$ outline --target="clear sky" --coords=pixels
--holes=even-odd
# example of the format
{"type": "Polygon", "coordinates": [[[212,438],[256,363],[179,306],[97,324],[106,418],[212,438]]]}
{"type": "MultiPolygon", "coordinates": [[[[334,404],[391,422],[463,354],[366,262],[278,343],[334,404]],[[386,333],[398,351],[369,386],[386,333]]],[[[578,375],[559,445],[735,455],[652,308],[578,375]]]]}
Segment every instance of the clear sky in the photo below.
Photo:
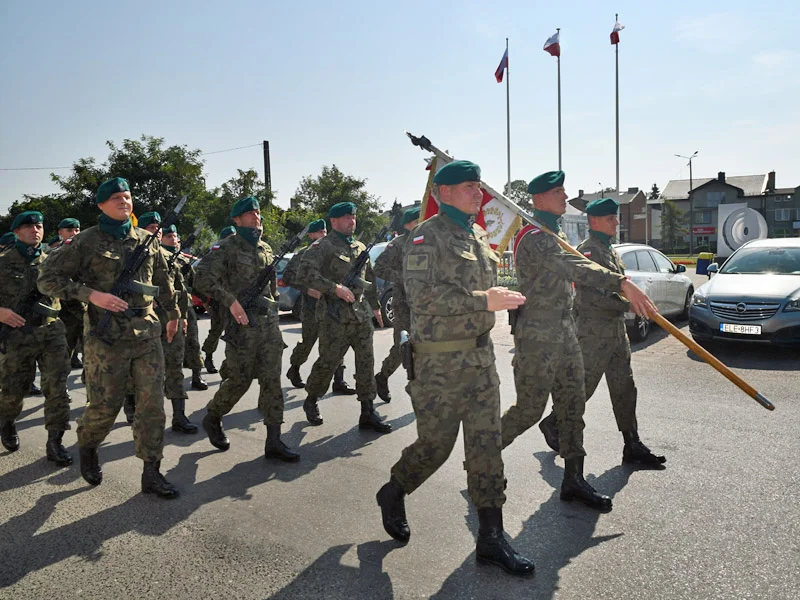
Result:
{"type": "MultiPolygon", "coordinates": [[[[334,163],[345,172],[368,180],[367,189],[387,205],[419,199],[425,185],[424,153],[407,142],[402,129],[428,136],[437,146],[481,164],[485,180],[500,189],[506,178],[506,85],[495,83],[494,72],[510,37],[512,179],[527,179],[557,167],[556,61],[541,49],[545,40],[561,27],[563,164],[569,194],[615,184],[614,49],[608,42],[616,11],[624,26],[620,47],[621,188],[663,186],[672,178],[689,178],[685,162],[672,155],[700,152],[694,163],[695,177],[776,172],[778,187],[800,186],[800,56],[795,3],[727,1],[502,1],[282,1],[262,0],[74,2],[2,0],[0,8],[0,168],[69,166],[80,157],[106,158],[105,141],[151,135],[208,152],[270,141],[273,183],[279,205],[286,207],[301,178],[334,163]]],[[[264,169],[260,146],[204,157],[208,186],[218,185],[236,174],[236,168],[264,169]]],[[[54,192],[48,170],[0,172],[0,212],[24,194],[54,192]]]]}

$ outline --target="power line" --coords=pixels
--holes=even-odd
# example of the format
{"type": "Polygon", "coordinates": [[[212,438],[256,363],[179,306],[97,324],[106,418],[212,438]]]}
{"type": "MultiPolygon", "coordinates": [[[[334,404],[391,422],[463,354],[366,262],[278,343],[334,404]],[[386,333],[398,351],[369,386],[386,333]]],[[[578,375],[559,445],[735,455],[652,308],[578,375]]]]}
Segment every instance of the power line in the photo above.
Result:
{"type": "Polygon", "coordinates": [[[243,149],[250,148],[263,145],[260,143],[239,147],[228,149],[209,152],[201,153],[201,156],[223,153],[243,149]]]}

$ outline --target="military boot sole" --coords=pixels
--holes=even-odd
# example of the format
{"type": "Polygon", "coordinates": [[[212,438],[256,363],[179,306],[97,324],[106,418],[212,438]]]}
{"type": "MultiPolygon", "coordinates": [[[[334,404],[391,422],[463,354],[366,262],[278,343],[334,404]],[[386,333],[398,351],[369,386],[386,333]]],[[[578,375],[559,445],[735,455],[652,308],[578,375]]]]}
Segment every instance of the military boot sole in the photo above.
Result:
{"type": "Polygon", "coordinates": [[[204,417],[202,424],[204,430],[208,437],[209,441],[213,446],[222,451],[226,451],[230,448],[230,444],[229,440],[225,437],[222,439],[213,439],[219,434],[216,430],[209,426],[204,417]]]}
{"type": "Polygon", "coordinates": [[[300,455],[296,453],[283,451],[279,450],[272,449],[265,451],[265,459],[276,459],[280,460],[284,462],[298,462],[300,459],[300,455]]]}
{"type": "Polygon", "coordinates": [[[209,388],[208,384],[202,381],[192,381],[191,385],[191,389],[197,391],[204,391],[209,389],[209,388]]]}
{"type": "Polygon", "coordinates": [[[389,508],[388,505],[392,503],[392,498],[384,498],[389,492],[385,491],[386,485],[380,489],[376,495],[376,502],[381,510],[383,527],[387,534],[395,540],[405,544],[410,540],[411,532],[407,521],[396,523],[388,517],[389,508]]]}
{"type": "Polygon", "coordinates": [[[666,470],[666,465],[662,463],[667,461],[659,459],[664,457],[653,456],[650,458],[635,458],[623,456],[622,463],[623,464],[649,470],[666,470]]]}
{"type": "Polygon", "coordinates": [[[370,430],[374,431],[378,433],[388,433],[392,431],[391,425],[384,423],[374,419],[364,419],[359,421],[358,429],[365,430],[370,430]]]}
{"type": "Polygon", "coordinates": [[[352,388],[345,384],[343,385],[333,384],[332,388],[332,392],[337,394],[344,395],[353,395],[357,394],[357,390],[352,388]]]}
{"type": "Polygon", "coordinates": [[[61,467],[69,466],[73,464],[73,458],[64,448],[63,453],[51,451],[49,448],[46,451],[46,457],[48,461],[53,462],[58,466],[63,466],[61,467]]]}
{"type": "Polygon", "coordinates": [[[535,574],[535,568],[531,562],[529,569],[527,566],[523,567],[516,567],[516,568],[508,566],[505,562],[485,556],[476,555],[476,561],[481,564],[495,566],[502,568],[505,572],[518,577],[533,577],[535,574]]]}
{"type": "Polygon", "coordinates": [[[19,449],[20,445],[19,441],[14,442],[6,440],[2,440],[2,444],[4,448],[5,448],[10,452],[15,452],[19,449]]]}
{"type": "Polygon", "coordinates": [[[180,433],[189,434],[194,434],[198,433],[199,429],[197,426],[191,423],[186,424],[182,424],[173,422],[171,426],[172,431],[180,433]]]}
{"type": "Polygon", "coordinates": [[[589,497],[584,494],[579,492],[567,491],[562,490],[560,493],[560,499],[563,501],[577,501],[582,503],[588,507],[603,513],[611,512],[613,508],[613,504],[610,498],[606,499],[601,498],[589,497]]]}
{"type": "Polygon", "coordinates": [[[142,486],[142,494],[154,494],[161,498],[168,499],[174,499],[179,497],[180,495],[179,491],[175,488],[169,488],[171,489],[163,488],[159,489],[151,486],[142,486]]]}

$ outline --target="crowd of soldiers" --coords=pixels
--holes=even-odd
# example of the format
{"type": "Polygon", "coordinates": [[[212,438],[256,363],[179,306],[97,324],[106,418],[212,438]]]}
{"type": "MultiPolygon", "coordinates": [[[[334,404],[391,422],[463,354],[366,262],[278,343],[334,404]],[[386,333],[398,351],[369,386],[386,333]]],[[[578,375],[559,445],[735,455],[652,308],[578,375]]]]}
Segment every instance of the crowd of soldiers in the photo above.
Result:
{"type": "MultiPolygon", "coordinates": [[[[405,496],[418,488],[448,459],[463,425],[468,492],[479,517],[476,559],[523,577],[534,574],[533,562],[515,552],[504,535],[502,507],[507,497],[501,450],[537,422],[548,445],[565,460],[561,500],[577,500],[598,511],[611,511],[612,501],[584,480],[584,406],[605,374],[623,446],[623,463],[663,470],[665,458],[652,453],[639,439],[636,415],[636,393],[623,314],[630,311],[646,317],[658,311],[648,297],[624,275],[624,267],[611,244],[617,225],[618,202],[607,198],[588,204],[589,236],[579,247],[583,257],[566,252],[559,244],[559,218],[567,210],[563,171],[544,173],[530,182],[535,222],[518,233],[513,246],[519,291],[497,286],[498,255],[488,244],[486,231],[474,222],[482,203],[480,167],[468,161],[454,161],[436,171],[432,189],[439,213],[419,224],[419,207],[402,216],[403,232],[389,242],[373,266],[368,259],[350,287],[342,284],[367,247],[355,238],[357,206],[347,201],[329,209],[330,235],[323,218],[308,224],[309,245],[293,256],[282,275],[285,283],[303,291],[302,338],[292,352],[287,379],[308,394],[302,406],[310,426],[323,425],[318,402],[333,380],[335,393],[356,395],[360,406],[358,428],[384,434],[392,431],[374,407],[376,396],[390,403],[389,378],[403,362],[409,382],[406,388],[415,414],[418,439],[404,450],[376,497],[387,534],[405,544],[412,535],[405,512],[405,496]],[[500,384],[491,337],[496,312],[508,310],[513,322],[516,402],[501,416],[500,384]],[[373,347],[373,319],[382,324],[375,283],[376,275],[394,283],[394,345],[376,374],[373,347]],[[355,356],[355,390],[343,380],[343,358],[351,347],[355,356]],[[319,354],[305,383],[299,371],[318,339],[319,354]],[[553,413],[542,419],[549,396],[553,402],[553,413]]],[[[258,406],[266,426],[265,457],[292,463],[301,457],[281,440],[284,405],[281,378],[284,344],[279,326],[274,250],[264,241],[259,202],[252,196],[237,201],[229,212],[233,223],[195,268],[192,255],[182,253],[175,225],[163,226],[159,213],[146,213],[132,226],[133,199],[127,181],[115,177],[98,188],[99,225],[83,230],[73,218],[59,223],[59,239],[43,245],[43,215],[29,210],[16,216],[0,257],[0,439],[9,452],[20,448],[15,423],[39,365],[44,400],[47,459],[65,467],[73,462],[62,441],[70,427],[66,377],[82,346],[87,402],[77,428],[81,476],[93,486],[103,482],[98,450],[122,407],[132,428],[136,454],[143,462],[142,491],[171,499],[180,493],[160,472],[165,424],[164,397],[172,401],[172,430],[192,435],[199,429],[186,418],[182,367],[192,369],[192,389],[208,389],[200,371],[217,372],[212,358],[221,335],[226,344],[219,388],[207,406],[202,426],[211,444],[223,452],[231,446],[221,422],[257,378],[259,386],[258,406]],[[132,251],[148,242],[152,249],[124,294],[110,294],[132,251]],[[202,359],[191,293],[207,298],[212,320],[202,359]],[[241,302],[243,292],[264,273],[269,274],[256,303],[241,302]],[[99,321],[111,315],[108,336],[94,335],[99,321]]]]}

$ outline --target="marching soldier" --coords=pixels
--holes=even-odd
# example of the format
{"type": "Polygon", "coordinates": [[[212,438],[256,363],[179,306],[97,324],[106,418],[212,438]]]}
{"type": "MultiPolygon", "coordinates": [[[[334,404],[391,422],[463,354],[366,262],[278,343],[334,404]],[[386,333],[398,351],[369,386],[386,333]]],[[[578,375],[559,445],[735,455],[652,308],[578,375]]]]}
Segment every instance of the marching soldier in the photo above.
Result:
{"type": "MultiPolygon", "coordinates": [[[[78,354],[81,350],[83,335],[83,319],[86,309],[85,304],[79,301],[71,300],[63,300],[61,304],[61,309],[59,317],[65,325],[68,350],[71,368],[78,369],[84,367],[78,354]]],[[[65,218],[58,224],[58,239],[50,245],[50,250],[54,250],[60,247],[69,239],[80,233],[80,223],[78,219],[72,218],[65,218]]]]}
{"type": "Polygon", "coordinates": [[[154,295],[167,314],[165,325],[169,342],[176,336],[180,316],[164,258],[157,242],[153,244],[126,300],[109,293],[123,271],[126,257],[150,236],[130,222],[133,205],[129,184],[123,178],[113,178],[100,185],[95,198],[101,213],[97,226],[84,230],[47,259],[40,271],[38,283],[41,292],[65,299],[75,299],[88,303],[88,331],[93,331],[107,311],[111,316],[109,340],[85,334],[84,357],[86,376],[87,404],[77,430],[82,477],[92,485],[99,485],[103,479],[97,449],[112,428],[129,385],[133,386],[136,406],[133,430],[136,455],[143,461],[142,492],[175,499],[180,492],[160,474],[165,418],[163,405],[164,357],[160,341],[161,327],[152,304],[154,295]]]}
{"type": "Polygon", "coordinates": [[[407,388],[416,416],[418,439],[402,451],[401,459],[391,468],[391,480],[379,490],[377,497],[385,530],[395,539],[405,543],[411,538],[403,498],[421,486],[449,457],[463,422],[468,492],[477,510],[480,523],[475,555],[479,562],[497,565],[513,575],[530,576],[534,574],[534,564],[514,551],[504,536],[502,507],[506,499],[501,444],[499,380],[490,332],[495,322],[494,312],[514,308],[526,301],[521,293],[496,286],[498,258],[489,245],[486,231],[474,223],[482,202],[479,166],[468,161],[458,160],[443,166],[434,177],[433,193],[439,203],[439,214],[425,221],[414,229],[405,247],[403,274],[411,317],[411,336],[413,359],[407,388]]]}
{"type": "Polygon", "coordinates": [[[47,459],[62,467],[72,464],[72,458],[63,445],[63,433],[69,429],[69,397],[65,388],[69,369],[64,325],[58,318],[60,306],[59,301],[39,294],[36,285],[37,277],[46,256],[43,250],[43,214],[36,211],[27,211],[16,215],[11,228],[16,237],[15,244],[0,253],[0,331],[0,439],[4,447],[11,452],[18,450],[20,443],[14,422],[23,409],[23,399],[33,383],[38,362],[41,368],[41,383],[44,393],[45,428],[49,431],[46,452],[47,459]]]}
{"type": "Polygon", "coordinates": [[[0,236],[0,251],[4,250],[11,246],[13,246],[16,241],[16,237],[12,230],[0,236]]]}
{"type": "MultiPolygon", "coordinates": [[[[192,371],[191,390],[204,391],[208,389],[208,384],[202,377],[203,363],[199,339],[198,318],[192,302],[192,296],[194,285],[195,271],[193,265],[194,258],[189,254],[181,252],[175,263],[176,267],[180,269],[183,276],[189,305],[187,315],[187,330],[185,338],[184,366],[192,371]]],[[[180,239],[178,243],[180,249],[180,239]]]]}
{"type": "MultiPolygon", "coordinates": [[[[629,310],[630,302],[618,294],[595,288],[578,285],[576,289],[575,307],[577,314],[577,333],[584,363],[586,398],[591,398],[601,379],[605,375],[616,421],[624,439],[623,462],[657,470],[665,470],[666,457],[654,455],[639,439],[636,414],[637,390],[632,374],[630,346],[625,327],[624,313],[629,310]]],[[[590,202],[586,208],[590,230],[588,238],[577,247],[586,257],[613,272],[625,274],[624,267],[618,254],[611,244],[619,222],[617,218],[619,203],[609,197],[590,202]]],[[[556,414],[552,413],[542,421],[548,443],[553,442],[558,452],[558,430],[556,414]]]]}
{"type": "Polygon", "coordinates": [[[373,407],[376,390],[374,375],[373,330],[372,317],[382,322],[378,304],[372,269],[368,260],[360,277],[367,282],[365,289],[350,289],[340,284],[350,271],[351,263],[366,249],[365,245],[352,237],[356,226],[356,205],[350,202],[340,202],[331,207],[328,215],[334,232],[316,241],[305,251],[298,273],[301,285],[322,292],[317,302],[316,314],[319,325],[319,357],[314,364],[305,389],[308,393],[303,408],[311,425],[321,425],[323,421],[318,408],[318,400],[326,391],[348,348],[352,347],[355,354],[356,390],[361,406],[359,428],[384,433],[391,432],[391,426],[383,422],[373,407]]]}
{"type": "MultiPolygon", "coordinates": [[[[515,239],[515,263],[521,290],[527,298],[525,306],[519,309],[514,337],[516,351],[513,361],[517,401],[502,417],[503,448],[540,419],[551,392],[558,428],[558,448],[566,464],[560,495],[562,500],[578,500],[591,507],[604,512],[612,509],[612,499],[595,491],[584,479],[583,417],[586,398],[583,361],[577,337],[573,312],[573,282],[584,287],[623,293],[630,299],[632,309],[639,314],[656,313],[657,309],[643,292],[622,274],[607,270],[588,259],[564,251],[553,237],[532,225],[527,225],[515,239]]],[[[533,195],[534,217],[553,232],[566,240],[557,220],[565,213],[567,196],[563,186],[565,175],[561,170],[540,175],[530,182],[527,191],[533,195]]],[[[545,422],[540,428],[548,435],[545,422]]]]}
{"type": "MultiPolygon", "coordinates": [[[[299,368],[305,363],[319,335],[319,325],[316,315],[317,301],[321,295],[319,291],[305,287],[301,284],[297,274],[301,264],[303,255],[307,247],[296,252],[285,268],[282,279],[286,285],[302,290],[302,311],[301,320],[302,334],[301,339],[294,348],[290,358],[290,368],[287,373],[287,377],[295,388],[304,388],[305,384],[299,372],[299,368]]],[[[340,364],[334,372],[332,392],[347,395],[353,395],[357,393],[344,379],[344,365],[340,364]]],[[[309,224],[308,235],[312,242],[327,236],[325,219],[317,219],[309,224]]]]}
{"type": "Polygon", "coordinates": [[[283,420],[284,402],[280,379],[281,362],[284,345],[279,328],[278,297],[275,272],[262,292],[261,305],[247,314],[237,298],[273,260],[272,248],[261,239],[262,227],[259,203],[255,197],[245,197],[233,205],[230,215],[236,225],[236,235],[219,242],[219,248],[206,257],[198,266],[196,276],[197,286],[230,312],[226,333],[231,338],[226,343],[225,375],[217,392],[207,406],[207,413],[202,423],[212,445],[224,452],[231,446],[222,426],[222,417],[227,414],[247,391],[253,379],[258,379],[260,389],[258,405],[266,426],[265,457],[290,462],[299,460],[299,455],[288,448],[280,439],[283,420]]]}
{"type": "MultiPolygon", "coordinates": [[[[393,296],[392,300],[394,343],[387,356],[382,363],[381,370],[375,375],[378,396],[386,402],[391,402],[391,395],[388,384],[388,380],[401,364],[400,343],[400,334],[402,330],[410,331],[410,312],[405,296],[402,273],[404,247],[408,237],[405,233],[393,239],[376,260],[374,270],[376,276],[393,283],[393,296]]],[[[410,232],[418,223],[421,208],[415,207],[404,212],[402,219],[402,225],[406,232],[410,232]]]]}
{"type": "MultiPolygon", "coordinates": [[[[209,331],[201,349],[205,355],[204,365],[208,373],[213,374],[219,372],[213,361],[213,355],[217,348],[219,340],[226,326],[229,314],[229,311],[223,307],[221,308],[215,299],[211,298],[209,302],[208,309],[211,322],[209,331]]],[[[232,235],[236,235],[236,228],[233,226],[229,226],[222,229],[220,232],[219,242],[232,235]]],[[[219,241],[214,247],[218,248],[219,241]]]]}

